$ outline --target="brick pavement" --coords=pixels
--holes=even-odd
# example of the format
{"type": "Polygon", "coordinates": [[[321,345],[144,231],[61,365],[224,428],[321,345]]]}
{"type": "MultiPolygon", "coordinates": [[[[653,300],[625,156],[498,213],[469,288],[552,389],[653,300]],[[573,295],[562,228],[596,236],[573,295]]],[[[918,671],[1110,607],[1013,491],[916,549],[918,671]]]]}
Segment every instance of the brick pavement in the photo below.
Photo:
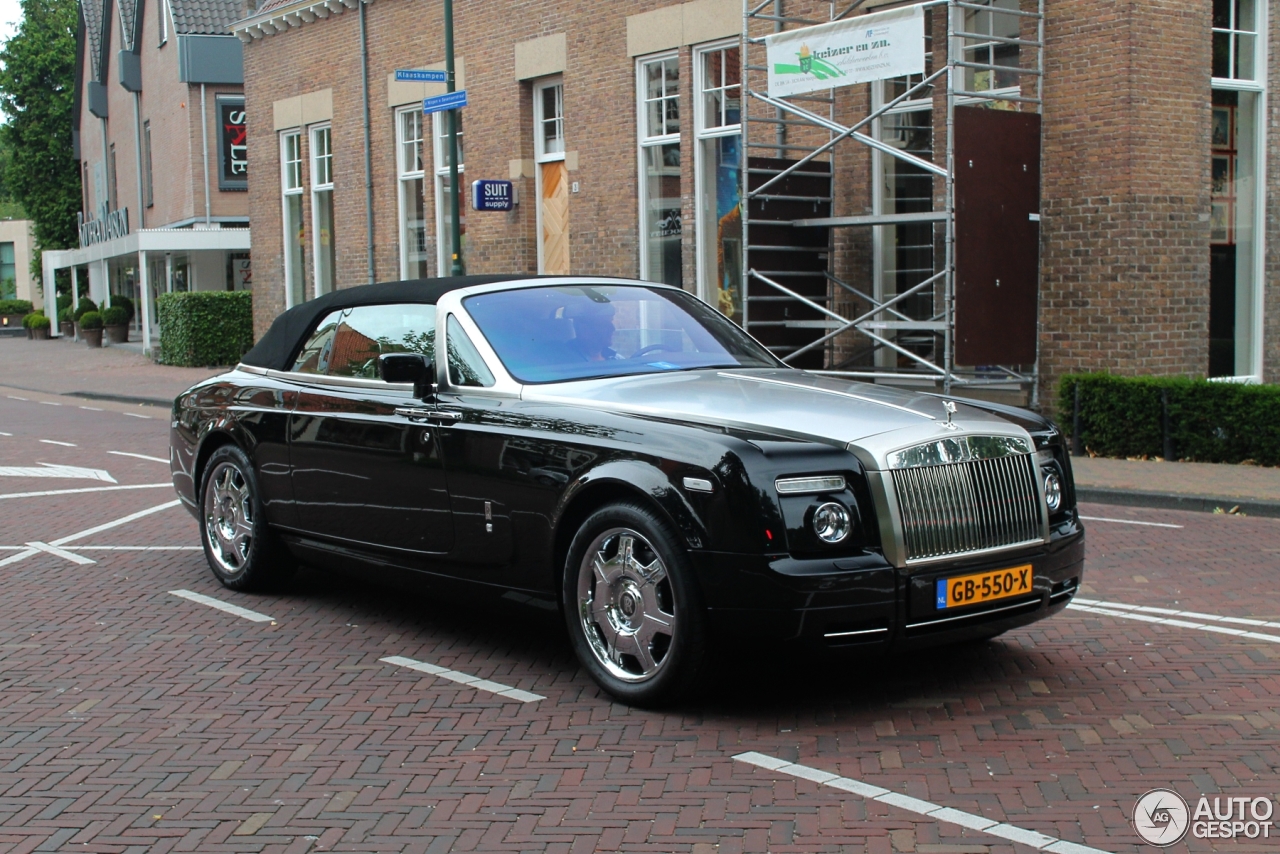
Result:
{"type": "Polygon", "coordinates": [[[85,392],[169,401],[200,380],[218,373],[218,369],[186,368],[157,365],[147,357],[120,347],[88,348],[84,343],[63,339],[32,341],[25,338],[0,337],[0,385],[26,390],[62,394],[85,392]]]}
{"type": "Polygon", "coordinates": [[[1082,488],[1100,488],[1126,491],[1280,501],[1280,468],[1242,465],[1229,465],[1205,463],[1182,463],[1079,457],[1071,460],[1077,483],[1082,488]]]}
{"type": "MultiPolygon", "coordinates": [[[[1277,792],[1280,646],[1070,611],[990,643],[880,661],[727,660],[702,697],[665,712],[634,710],[609,701],[575,665],[556,615],[500,598],[436,588],[409,594],[338,575],[307,570],[279,596],[239,595],[216,586],[198,552],[86,552],[90,567],[43,553],[0,569],[0,851],[200,852],[409,851],[907,852],[958,854],[1032,849],[731,760],[752,749],[1119,854],[1139,849],[1128,819],[1134,798],[1153,787],[1172,785],[1185,794],[1273,795],[1277,792]],[[430,662],[542,694],[546,700],[524,704],[379,662],[393,654],[430,662]],[[181,587],[269,614],[276,622],[256,624],[167,594],[181,587]]],[[[1096,598],[1238,616],[1280,617],[1272,570],[1280,553],[1280,520],[1091,506],[1088,515],[1181,525],[1178,529],[1091,522],[1087,594],[1096,598]]],[[[1,466],[22,461],[38,438],[53,435],[79,447],[39,446],[47,461],[106,467],[123,483],[149,482],[160,464],[105,455],[111,449],[165,456],[165,421],[128,418],[121,407],[95,412],[0,399],[1,466]]],[[[0,546],[54,538],[172,500],[166,489],[0,500],[0,546]]],[[[177,507],[79,541],[79,545],[195,545],[195,522],[177,507]]],[[[1,493],[90,482],[2,478],[1,493]]],[[[1266,851],[1272,845],[1192,840],[1189,850],[1266,851]]]]}

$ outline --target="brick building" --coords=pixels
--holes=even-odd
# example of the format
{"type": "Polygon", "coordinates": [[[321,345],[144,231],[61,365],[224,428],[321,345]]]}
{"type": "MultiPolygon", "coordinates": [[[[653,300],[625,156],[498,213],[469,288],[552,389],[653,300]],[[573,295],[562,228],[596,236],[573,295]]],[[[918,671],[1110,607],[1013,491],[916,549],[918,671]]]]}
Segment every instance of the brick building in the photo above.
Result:
{"type": "MultiPolygon", "coordinates": [[[[43,253],[46,284],[57,269],[70,268],[78,283],[87,274],[89,295],[97,304],[109,303],[112,293],[129,296],[138,308],[133,322],[148,347],[154,331],[154,298],[171,291],[244,289],[251,286],[242,55],[241,44],[226,28],[244,13],[238,0],[82,0],[80,6],[73,142],[82,173],[83,195],[79,249],[43,253]]],[[[46,285],[47,300],[51,301],[53,288],[46,285]]]]}
{"type": "MultiPolygon", "coordinates": [[[[1044,6],[1039,256],[1039,389],[1043,396],[1066,371],[1082,369],[1280,380],[1280,290],[1267,284],[1280,262],[1267,218],[1280,189],[1264,168],[1276,139],[1265,134],[1270,76],[1267,46],[1277,35],[1263,5],[1240,0],[1140,0],[1120,6],[1100,0],[1047,0],[1044,6]]],[[[741,42],[744,12],[740,0],[581,2],[458,3],[455,22],[458,86],[469,93],[462,121],[461,191],[477,178],[512,180],[520,201],[511,212],[478,212],[462,201],[466,272],[528,271],[635,276],[683,285],[736,318],[741,310],[741,42]]],[[[395,82],[393,70],[443,68],[442,6],[438,0],[270,0],[229,28],[243,41],[250,158],[258,169],[248,197],[257,255],[254,321],[259,334],[282,309],[330,289],[369,281],[448,274],[448,171],[442,114],[422,115],[421,100],[443,91],[443,84],[395,82]]],[[[929,275],[942,260],[940,228],[927,222],[833,231],[817,253],[847,288],[830,287],[829,303],[855,313],[869,305],[858,293],[885,299],[929,275]]],[[[940,181],[857,145],[818,159],[833,177],[827,215],[849,217],[938,210],[940,181]]],[[[968,62],[982,55],[992,70],[966,72],[967,88],[1014,93],[1003,104],[971,97],[978,105],[1028,109],[1016,96],[1030,84],[1004,80],[1000,65],[1027,67],[1040,36],[1025,14],[1040,8],[1030,0],[974,0],[951,11],[960,28],[982,26],[991,39],[958,41],[968,62]],[[1005,10],[1009,31],[979,6],[1005,10]]],[[[874,123],[876,137],[934,163],[943,161],[941,93],[936,88],[874,123]]],[[[917,78],[833,89],[831,115],[847,126],[894,97],[917,78]]],[[[820,367],[875,367],[886,357],[866,354],[846,335],[828,344],[820,367]]],[[[786,157],[830,139],[827,131],[780,121],[773,130],[786,157]]],[[[930,4],[931,69],[944,66],[949,44],[941,4],[930,4]]],[[[827,20],[831,5],[814,0],[786,0],[784,17],[827,20]]],[[[906,4],[864,0],[857,15],[906,4]]],[[[936,300],[902,311],[937,317],[936,300]]],[[[747,148],[767,146],[769,137],[750,129],[747,148]]],[[[765,18],[751,36],[774,31],[765,18]]]]}

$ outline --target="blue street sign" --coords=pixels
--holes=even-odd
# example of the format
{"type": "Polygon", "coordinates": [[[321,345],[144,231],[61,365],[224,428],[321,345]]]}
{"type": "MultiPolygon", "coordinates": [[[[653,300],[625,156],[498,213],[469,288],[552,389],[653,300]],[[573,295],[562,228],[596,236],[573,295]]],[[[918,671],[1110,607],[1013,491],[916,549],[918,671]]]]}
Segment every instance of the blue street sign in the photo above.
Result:
{"type": "Polygon", "coordinates": [[[442,70],[415,70],[397,69],[395,72],[395,80],[401,82],[447,82],[447,73],[442,70]]]}
{"type": "Polygon", "coordinates": [[[424,99],[423,104],[423,113],[427,114],[466,107],[468,104],[466,90],[459,90],[451,93],[424,99]]]}
{"type": "Polygon", "coordinates": [[[513,209],[514,201],[514,192],[512,182],[507,180],[481,180],[472,181],[472,201],[473,209],[477,211],[509,211],[513,209]]]}

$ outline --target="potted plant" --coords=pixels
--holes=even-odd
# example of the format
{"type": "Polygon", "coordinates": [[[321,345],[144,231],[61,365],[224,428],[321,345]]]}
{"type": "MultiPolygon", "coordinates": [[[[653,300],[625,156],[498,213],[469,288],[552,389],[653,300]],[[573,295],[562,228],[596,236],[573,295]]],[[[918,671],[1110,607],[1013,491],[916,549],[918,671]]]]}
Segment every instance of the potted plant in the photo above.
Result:
{"type": "Polygon", "coordinates": [[[74,319],[72,309],[68,306],[60,310],[58,314],[60,330],[60,334],[65,338],[73,338],[75,333],[74,326],[74,319]]]}
{"type": "Polygon", "coordinates": [[[50,336],[50,319],[41,312],[33,312],[23,317],[23,325],[27,328],[29,336],[35,340],[48,340],[50,336]]]}
{"type": "Polygon", "coordinates": [[[81,315],[79,322],[79,333],[89,347],[102,347],[102,330],[103,324],[102,315],[96,311],[89,311],[81,315]]]}
{"type": "Polygon", "coordinates": [[[74,335],[78,340],[80,337],[80,320],[85,313],[97,311],[97,305],[90,299],[86,297],[82,297],[79,301],[78,305],[73,309],[73,331],[74,335]]]}
{"type": "Polygon", "coordinates": [[[128,309],[121,305],[113,304],[101,312],[102,323],[105,330],[108,343],[114,344],[128,342],[128,324],[129,316],[128,309]]]}
{"type": "Polygon", "coordinates": [[[33,311],[33,307],[31,301],[12,299],[0,299],[0,328],[16,328],[21,324],[24,317],[33,311]]]}

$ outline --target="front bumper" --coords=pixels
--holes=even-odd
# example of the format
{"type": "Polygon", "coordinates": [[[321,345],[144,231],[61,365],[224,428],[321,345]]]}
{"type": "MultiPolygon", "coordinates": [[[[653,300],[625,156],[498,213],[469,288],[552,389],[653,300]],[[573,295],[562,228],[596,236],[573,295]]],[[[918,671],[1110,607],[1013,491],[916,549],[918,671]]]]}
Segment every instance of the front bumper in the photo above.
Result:
{"type": "Polygon", "coordinates": [[[826,648],[907,649],[989,636],[1048,617],[1064,608],[1077,591],[1084,575],[1084,532],[1079,530],[1052,543],[976,559],[959,559],[919,568],[897,569],[877,555],[841,560],[810,560],[705,552],[692,555],[714,638],[750,642],[792,642],[826,648]],[[939,578],[1032,564],[1032,593],[954,609],[937,609],[932,593],[939,578]]]}

